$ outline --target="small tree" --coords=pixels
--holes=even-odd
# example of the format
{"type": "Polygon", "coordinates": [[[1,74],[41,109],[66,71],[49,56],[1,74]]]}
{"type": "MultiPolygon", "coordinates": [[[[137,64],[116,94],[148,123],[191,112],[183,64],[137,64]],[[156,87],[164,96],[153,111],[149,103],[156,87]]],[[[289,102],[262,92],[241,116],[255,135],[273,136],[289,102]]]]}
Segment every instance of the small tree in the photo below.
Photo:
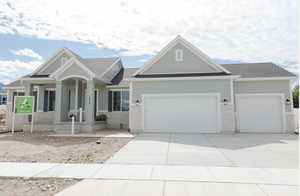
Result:
{"type": "Polygon", "coordinates": [[[296,85],[293,89],[293,102],[294,108],[299,108],[299,85],[296,85]]]}

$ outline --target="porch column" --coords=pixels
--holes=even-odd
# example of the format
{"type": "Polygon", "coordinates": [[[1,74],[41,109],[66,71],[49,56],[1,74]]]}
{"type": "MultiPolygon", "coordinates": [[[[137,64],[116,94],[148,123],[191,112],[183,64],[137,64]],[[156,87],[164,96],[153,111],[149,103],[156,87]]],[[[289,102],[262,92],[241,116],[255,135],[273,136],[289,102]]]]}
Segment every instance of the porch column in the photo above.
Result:
{"type": "Polygon", "coordinates": [[[75,81],[75,105],[74,109],[77,110],[78,108],[78,99],[79,93],[78,95],[79,89],[79,81],[77,78],[75,81]]]}
{"type": "Polygon", "coordinates": [[[45,87],[44,85],[40,85],[39,87],[38,85],[38,97],[37,95],[38,100],[37,103],[38,103],[37,107],[37,111],[39,112],[43,112],[44,110],[44,101],[45,87]]]}
{"type": "Polygon", "coordinates": [[[91,124],[94,123],[94,106],[95,102],[94,97],[95,85],[93,80],[88,80],[87,83],[87,96],[86,105],[87,107],[85,109],[86,122],[91,124]]]}
{"type": "Polygon", "coordinates": [[[28,82],[24,83],[24,90],[25,96],[29,96],[33,95],[33,85],[30,83],[26,83],[28,82]]]}
{"type": "Polygon", "coordinates": [[[62,81],[56,81],[56,92],[55,97],[56,95],[55,106],[55,123],[60,123],[62,120],[62,96],[63,90],[62,85],[62,81]]]}

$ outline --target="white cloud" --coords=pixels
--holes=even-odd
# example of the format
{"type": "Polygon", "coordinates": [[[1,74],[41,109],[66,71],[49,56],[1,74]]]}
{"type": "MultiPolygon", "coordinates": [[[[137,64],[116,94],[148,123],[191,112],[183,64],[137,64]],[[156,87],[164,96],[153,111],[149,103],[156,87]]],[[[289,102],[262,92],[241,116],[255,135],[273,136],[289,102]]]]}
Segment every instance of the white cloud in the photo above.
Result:
{"type": "Polygon", "coordinates": [[[0,61],[0,83],[2,83],[6,84],[10,82],[27,74],[29,74],[35,69],[43,62],[39,61],[35,61],[25,62],[19,60],[16,60],[12,61],[0,61]]]}
{"type": "Polygon", "coordinates": [[[35,52],[32,49],[26,48],[19,50],[11,50],[12,53],[19,56],[25,56],[33,58],[38,60],[42,60],[42,58],[39,54],[35,52]]]}
{"type": "Polygon", "coordinates": [[[82,1],[41,0],[37,2],[33,0],[1,0],[0,5],[0,33],[13,34],[17,33],[23,35],[46,39],[68,40],[87,43],[93,43],[97,46],[126,51],[121,55],[131,55],[154,54],[176,35],[181,34],[197,46],[204,52],[212,58],[227,59],[248,62],[262,62],[269,61],[291,67],[293,71],[298,65],[298,21],[297,2],[284,0],[250,0],[246,1],[234,0],[192,0],[188,1],[182,0],[155,0],[149,1],[133,0],[123,1],[119,0],[111,1],[88,0],[82,1]]]}

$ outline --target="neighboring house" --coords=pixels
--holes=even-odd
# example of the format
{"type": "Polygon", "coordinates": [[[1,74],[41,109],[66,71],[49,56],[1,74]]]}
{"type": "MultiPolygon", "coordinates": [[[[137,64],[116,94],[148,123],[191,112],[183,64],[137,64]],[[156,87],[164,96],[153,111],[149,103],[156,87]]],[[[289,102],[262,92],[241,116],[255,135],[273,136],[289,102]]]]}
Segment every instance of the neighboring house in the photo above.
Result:
{"type": "MultiPolygon", "coordinates": [[[[69,120],[68,116],[70,112],[76,113],[78,122],[80,107],[83,111],[83,122],[76,123],[76,131],[90,131],[106,127],[113,128],[124,127],[129,129],[133,132],[191,132],[204,133],[263,132],[292,132],[295,128],[291,90],[291,83],[297,76],[272,63],[227,64],[221,65],[214,62],[207,55],[181,37],[179,36],[164,48],[143,67],[139,69],[133,68],[124,68],[120,58],[82,58],[66,48],[60,50],[31,74],[17,81],[6,86],[8,93],[8,106],[7,124],[11,127],[11,113],[13,105],[13,95],[32,95],[36,97],[35,129],[60,131],[69,126],[69,120]],[[94,121],[97,114],[106,114],[108,118],[106,123],[94,121]]],[[[28,118],[18,116],[17,127],[25,129],[29,128],[28,118]]]]}
{"type": "Polygon", "coordinates": [[[6,105],[7,95],[6,90],[2,87],[4,86],[1,82],[0,84],[0,105],[6,105]]]}

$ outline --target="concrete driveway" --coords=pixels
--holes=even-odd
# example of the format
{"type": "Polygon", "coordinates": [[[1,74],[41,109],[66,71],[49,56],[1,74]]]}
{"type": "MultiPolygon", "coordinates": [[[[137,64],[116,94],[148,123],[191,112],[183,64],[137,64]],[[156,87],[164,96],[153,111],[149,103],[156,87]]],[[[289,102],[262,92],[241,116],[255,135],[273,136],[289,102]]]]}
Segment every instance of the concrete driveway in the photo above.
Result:
{"type": "Polygon", "coordinates": [[[210,166],[239,167],[268,168],[298,168],[298,136],[287,134],[234,134],[230,135],[214,134],[143,134],[138,136],[124,147],[110,159],[106,163],[126,164],[169,165],[187,165],[210,166]]]}

